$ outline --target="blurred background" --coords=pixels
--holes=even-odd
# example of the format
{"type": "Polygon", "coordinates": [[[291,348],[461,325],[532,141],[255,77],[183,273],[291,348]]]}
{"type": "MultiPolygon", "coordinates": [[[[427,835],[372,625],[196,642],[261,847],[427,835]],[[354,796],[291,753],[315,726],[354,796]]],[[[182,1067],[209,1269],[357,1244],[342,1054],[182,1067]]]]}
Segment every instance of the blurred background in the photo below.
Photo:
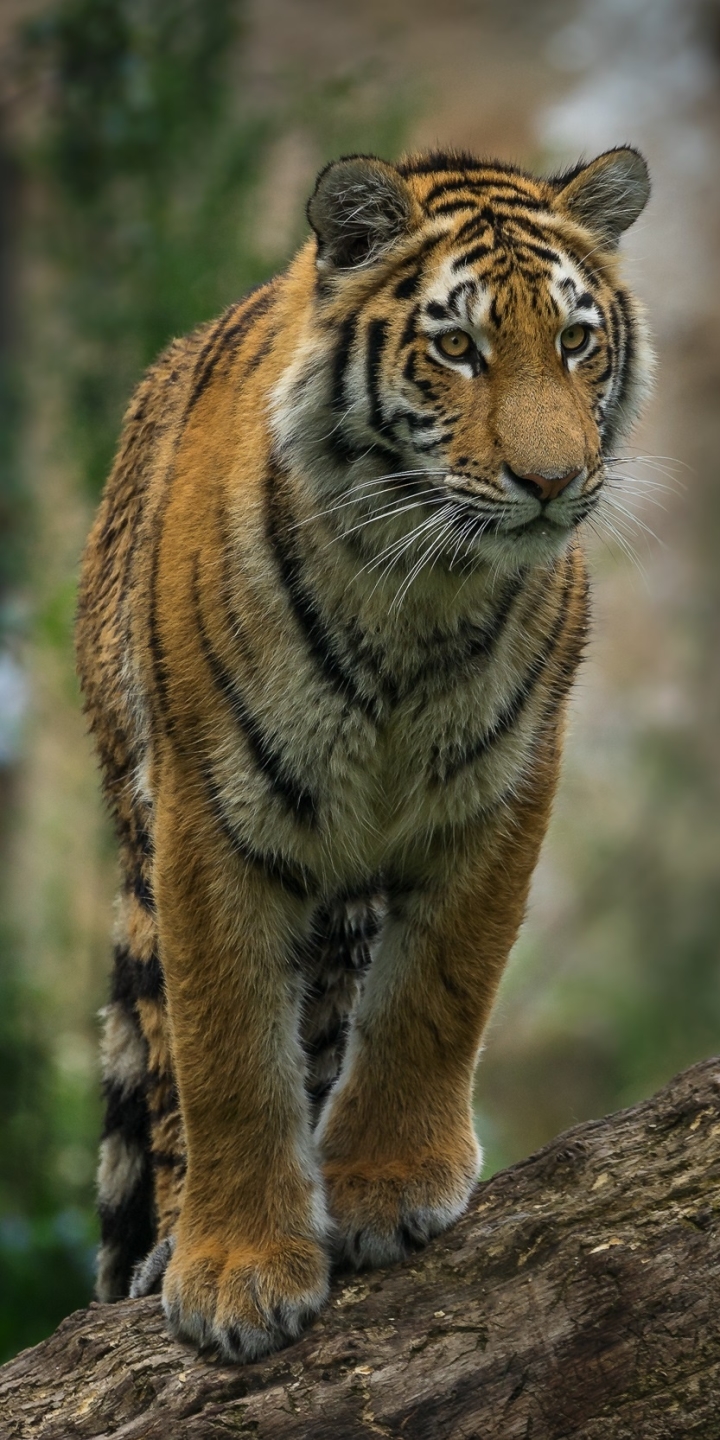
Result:
{"type": "Polygon", "coordinates": [[[352,7],[337,0],[0,0],[0,1166],[0,1359],[39,1339],[90,1296],[94,1245],[93,1176],[100,1119],[96,1015],[105,998],[115,875],[113,842],[100,804],[95,764],[80,715],[71,637],[78,559],[133,383],[168,338],[207,318],[283,264],[305,233],[304,204],[316,171],[328,159],[351,150],[398,154],[438,142],[548,170],[629,140],[647,153],[654,181],[652,204],[624,242],[628,274],[649,308],[659,356],[657,393],[618,467],[603,535],[591,537],[595,633],[575,696],[563,780],[525,927],[504,981],[478,1074],[477,1107],[487,1175],[531,1151],[566,1126],[645,1097],[685,1065],[720,1050],[720,402],[720,288],[717,271],[720,0],[358,0],[352,7]]]}

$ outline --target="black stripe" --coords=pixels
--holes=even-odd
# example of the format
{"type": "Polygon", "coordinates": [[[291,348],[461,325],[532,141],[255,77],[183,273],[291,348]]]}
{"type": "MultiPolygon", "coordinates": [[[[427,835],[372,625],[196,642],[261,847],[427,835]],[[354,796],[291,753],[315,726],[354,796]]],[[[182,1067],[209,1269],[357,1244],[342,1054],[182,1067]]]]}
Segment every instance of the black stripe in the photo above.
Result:
{"type": "Polygon", "coordinates": [[[160,1072],[154,1068],[147,1071],[147,1086],[148,1108],[152,1123],[155,1124],[166,1117],[179,1111],[180,1107],[179,1094],[175,1080],[170,1078],[166,1072],[160,1072]],[[160,1086],[167,1087],[167,1098],[161,1103],[156,1105],[152,1103],[152,1092],[160,1086]]]}
{"type": "Polygon", "coordinates": [[[516,193],[499,194],[493,193],[487,201],[488,207],[501,219],[509,219],[516,220],[516,215],[512,212],[522,209],[538,212],[548,212],[549,208],[546,202],[516,193]]]}
{"type": "Polygon", "coordinates": [[[469,208],[477,209],[477,200],[474,196],[470,196],[464,199],[446,201],[434,206],[431,213],[435,217],[448,214],[453,214],[469,208]]]}
{"type": "Polygon", "coordinates": [[[503,172],[499,166],[493,165],[489,170],[481,168],[480,173],[476,179],[464,175],[452,180],[440,182],[430,189],[424,201],[427,207],[437,198],[450,192],[465,189],[477,191],[486,196],[486,203],[491,205],[495,192],[499,192],[497,200],[507,203],[525,204],[532,209],[547,209],[546,202],[537,199],[507,179],[507,172],[503,172]],[[496,181],[494,175],[500,176],[496,181]],[[509,197],[517,197],[513,201],[509,197]]]}
{"type": "Polygon", "coordinates": [[[333,357],[331,403],[334,410],[339,411],[344,410],[346,402],[345,387],[345,379],[346,371],[357,329],[357,315],[351,315],[340,325],[339,340],[333,357]]]}
{"type": "Polygon", "coordinates": [[[608,316],[609,324],[608,349],[615,373],[613,384],[610,394],[602,404],[610,407],[610,414],[604,422],[606,429],[603,435],[603,444],[612,443],[614,428],[617,421],[617,408],[622,403],[621,395],[624,373],[625,342],[623,320],[616,293],[610,300],[608,316]]]}
{"type": "Polygon", "coordinates": [[[336,652],[334,638],[318,606],[308,590],[303,578],[301,562],[289,538],[290,519],[284,514],[278,469],[272,463],[268,470],[266,489],[266,533],[293,616],[304,637],[306,645],[324,679],[331,688],[369,717],[375,717],[377,708],[375,700],[366,696],[359,690],[354,675],[343,666],[336,652]]]}
{"type": "Polygon", "coordinates": [[[239,342],[258,318],[269,309],[274,300],[274,281],[254,290],[238,304],[231,307],[224,317],[220,329],[215,329],[211,338],[203,348],[195,367],[193,387],[188,400],[185,415],[185,421],[210,382],[221,358],[237,349],[239,342]],[[227,324],[243,305],[242,313],[233,325],[227,324]]]}
{"type": "Polygon", "coordinates": [[[436,301],[429,301],[425,307],[425,313],[432,318],[442,320],[446,320],[451,319],[447,306],[436,301]]]}
{"type": "Polygon", "coordinates": [[[187,1168],[187,1160],[185,1155],[153,1150],[150,1153],[150,1159],[152,1166],[156,1169],[174,1169],[181,1175],[185,1175],[187,1168]]]}
{"type": "Polygon", "coordinates": [[[486,257],[490,254],[495,253],[498,247],[495,244],[491,246],[483,242],[479,242],[468,251],[463,254],[456,257],[452,263],[452,269],[455,273],[462,268],[472,264],[477,260],[486,257]]]}
{"type": "MultiPolygon", "coordinates": [[[[482,162],[467,152],[453,152],[433,151],[428,154],[401,162],[396,167],[401,175],[441,173],[445,172],[455,174],[470,171],[481,173],[484,167],[482,162]]],[[[492,166],[497,170],[511,170],[517,167],[494,161],[492,166]]]]}
{"type": "Polygon", "coordinates": [[[549,232],[547,224],[538,223],[527,216],[520,216],[516,213],[502,214],[496,211],[495,220],[498,227],[509,240],[513,244],[527,236],[545,245],[554,238],[554,232],[549,232]]]}
{"type": "Polygon", "coordinates": [[[618,401],[621,405],[626,400],[635,348],[632,321],[628,300],[625,294],[620,290],[614,295],[622,317],[624,332],[624,344],[620,367],[618,386],[618,401]]]}
{"type": "Polygon", "coordinates": [[[518,252],[527,251],[551,264],[560,263],[562,257],[559,252],[555,251],[548,246],[540,244],[523,237],[518,237],[513,248],[518,252]]]}
{"type": "Polygon", "coordinates": [[[381,365],[389,326],[388,321],[383,319],[374,319],[368,328],[366,359],[366,376],[370,409],[369,420],[372,428],[381,435],[386,427],[380,402],[381,365]]]}
{"type": "Polygon", "coordinates": [[[225,336],[239,307],[231,305],[214,325],[209,338],[198,355],[194,366],[192,384],[186,405],[184,419],[185,421],[209,383],[222,353],[225,336]]]}
{"type": "Polygon", "coordinates": [[[400,348],[403,348],[412,342],[416,338],[417,332],[417,321],[419,313],[419,306],[415,305],[409,313],[400,340],[400,348]]]}
{"type": "Polygon", "coordinates": [[[465,221],[453,237],[453,244],[466,243],[485,230],[493,227],[493,218],[485,205],[484,205],[480,211],[465,221]]]}
{"type": "Polygon", "coordinates": [[[216,783],[209,765],[201,764],[199,768],[204,785],[208,804],[221,830],[236,856],[245,864],[262,872],[268,880],[279,885],[290,894],[299,899],[306,899],[316,891],[316,884],[306,867],[284,861],[280,856],[264,854],[254,849],[238,832],[226,812],[220,789],[216,783]]]}
{"type": "Polygon", "coordinates": [[[156,1228],[154,1213],[154,1189],[152,1171],[145,1157],[135,1188],[117,1206],[101,1201],[98,1206],[102,1245],[115,1252],[113,1270],[114,1296],[125,1296],[129,1293],[130,1279],[135,1265],[144,1258],[155,1242],[156,1228]]]}
{"type": "Polygon", "coordinates": [[[127,946],[119,944],[114,947],[113,956],[113,972],[111,986],[111,1002],[119,1002],[127,1006],[131,1005],[137,1000],[148,1000],[163,1001],[165,989],[163,970],[159,959],[155,952],[147,962],[134,957],[127,946]]]}
{"type": "Polygon", "coordinates": [[[563,701],[570,690],[586,647],[590,631],[589,583],[585,576],[578,622],[569,640],[569,652],[550,684],[550,692],[548,704],[544,708],[539,729],[544,727],[563,701]]]}
{"type": "Polygon", "coordinates": [[[350,464],[363,452],[349,441],[342,431],[342,425],[347,407],[347,400],[345,386],[347,370],[349,364],[357,330],[357,316],[353,314],[345,319],[339,329],[339,338],[336,346],[331,369],[331,407],[337,419],[337,423],[331,428],[327,438],[328,447],[337,460],[344,464],[350,464]]]}
{"type": "Polygon", "coordinates": [[[144,1084],[133,1087],[129,1090],[112,1079],[106,1079],[103,1084],[105,1107],[104,1121],[101,1138],[106,1139],[112,1135],[120,1135],[128,1145],[136,1146],[141,1150],[145,1150],[149,1137],[149,1115],[144,1084]]]}
{"type": "Polygon", "coordinates": [[[193,366],[192,387],[185,408],[184,421],[193,406],[196,386],[201,378],[207,362],[217,343],[218,337],[222,332],[223,322],[227,320],[229,311],[224,316],[210,325],[210,333],[198,352],[193,366]]]}
{"type": "Polygon", "coordinates": [[[416,376],[416,355],[415,351],[411,350],[408,355],[403,368],[403,377],[413,384],[425,395],[430,399],[437,400],[437,393],[435,388],[430,381],[423,377],[416,376]]]}
{"type": "Polygon", "coordinates": [[[123,888],[128,893],[132,894],[144,910],[150,914],[154,914],[155,908],[154,899],[150,882],[143,874],[141,870],[137,869],[130,875],[126,877],[123,888]]]}
{"type": "Polygon", "coordinates": [[[410,276],[399,279],[394,294],[399,299],[410,298],[418,287],[423,277],[423,263],[428,254],[446,239],[446,235],[431,235],[426,237],[413,254],[404,261],[401,270],[406,266],[414,267],[411,271],[414,281],[413,290],[409,288],[410,276]]]}
{"type": "Polygon", "coordinates": [[[236,684],[211,642],[202,616],[198,582],[199,555],[194,564],[192,583],[192,597],[197,628],[203,655],[215,685],[225,698],[238,727],[242,732],[255,763],[264,776],[273,792],[298,819],[301,823],[312,826],[316,823],[317,807],[315,796],[305,788],[289,773],[286,760],[272,745],[258,720],[251,712],[236,684]]]}
{"type": "MultiPolygon", "coordinates": [[[[504,285],[513,274],[514,262],[510,251],[499,249],[492,258],[492,264],[482,272],[482,279],[488,279],[497,287],[504,285]]],[[[512,296],[506,297],[508,301],[506,313],[510,311],[512,304],[512,296]]]]}
{"type": "Polygon", "coordinates": [[[474,180],[465,175],[457,178],[439,182],[431,188],[424,200],[424,204],[431,214],[437,214],[437,207],[433,207],[436,200],[443,202],[442,197],[449,196],[454,193],[468,191],[472,197],[467,203],[472,204],[477,204],[476,196],[481,195],[489,189],[492,182],[487,182],[480,178],[474,180]]]}
{"type": "Polygon", "coordinates": [[[167,488],[163,505],[154,518],[149,583],[148,638],[152,672],[159,706],[152,705],[153,710],[159,709],[159,720],[169,737],[174,731],[174,723],[170,714],[169,695],[169,673],[165,654],[160,637],[158,617],[158,575],[163,531],[162,526],[163,512],[167,504],[168,498],[170,476],[168,476],[167,488]]]}
{"type": "Polygon", "coordinates": [[[474,282],[469,280],[463,280],[454,285],[447,297],[447,305],[457,316],[458,310],[455,303],[460,295],[465,291],[474,291],[476,288],[474,282]]]}
{"type": "Polygon", "coordinates": [[[411,272],[398,282],[393,292],[396,299],[401,300],[412,298],[416,293],[422,277],[422,267],[418,265],[411,272]]]}
{"type": "Polygon", "coordinates": [[[481,629],[474,630],[471,635],[467,655],[467,662],[480,657],[487,662],[491,657],[498,644],[509,619],[515,601],[525,586],[527,574],[523,571],[511,581],[497,610],[490,621],[481,629]]]}
{"type": "Polygon", "coordinates": [[[600,386],[604,386],[611,377],[613,373],[613,366],[612,359],[609,359],[604,369],[600,375],[593,377],[592,384],[600,386]]]}
{"type": "Polygon", "coordinates": [[[503,247],[513,254],[521,253],[524,248],[531,252],[538,246],[536,253],[541,254],[551,250],[556,259],[562,258],[562,250],[555,247],[556,236],[545,227],[533,224],[526,217],[520,222],[516,216],[506,217],[506,223],[499,225],[496,233],[501,237],[503,247]]]}
{"type": "Polygon", "coordinates": [[[563,589],[557,616],[542,648],[530,665],[523,680],[508,703],[502,708],[494,721],[487,730],[453,759],[449,759],[438,769],[437,780],[442,784],[455,777],[465,768],[478,759],[511,730],[518,720],[531,697],[558,643],[566,622],[568,603],[574,579],[571,569],[563,589]]]}
{"type": "Polygon", "coordinates": [[[410,693],[429,677],[436,678],[441,685],[451,681],[451,689],[467,680],[469,666],[478,661],[488,664],[497,647],[510,617],[515,600],[524,588],[527,574],[523,571],[510,582],[495,613],[482,629],[472,622],[467,622],[456,637],[440,630],[435,637],[436,651],[407,677],[403,693],[410,693]]]}
{"type": "MultiPolygon", "coordinates": [[[[405,420],[411,428],[416,429],[430,428],[440,423],[441,415],[429,414],[418,414],[407,409],[399,409],[393,412],[389,423],[394,427],[399,420],[405,420]]],[[[456,420],[460,417],[456,414],[452,416],[446,415],[442,417],[446,421],[456,420]]],[[[402,486],[401,488],[411,494],[415,493],[413,487],[402,486]]]]}

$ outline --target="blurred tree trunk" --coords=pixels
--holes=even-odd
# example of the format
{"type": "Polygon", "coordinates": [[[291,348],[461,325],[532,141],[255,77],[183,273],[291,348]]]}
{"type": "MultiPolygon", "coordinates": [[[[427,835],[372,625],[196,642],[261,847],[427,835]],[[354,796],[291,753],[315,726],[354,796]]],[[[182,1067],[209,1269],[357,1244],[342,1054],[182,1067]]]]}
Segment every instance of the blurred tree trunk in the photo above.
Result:
{"type": "Polygon", "coordinates": [[[19,1440],[70,1440],[118,1435],[125,1440],[215,1440],[237,1434],[261,1440],[356,1440],[377,1435],[407,1440],[562,1440],[664,1440],[689,1436],[716,1440],[720,1432],[720,1332],[716,1315],[720,1266],[720,1060],[688,1069],[649,1102],[567,1132],[529,1159],[479,1186],[465,1219],[412,1263],[336,1282],[328,1308],[301,1342],[257,1365],[232,1368],[207,1361],[166,1336],[158,1299],[91,1307],[66,1319],[54,1336],[0,1369],[2,1436],[19,1440]]]}

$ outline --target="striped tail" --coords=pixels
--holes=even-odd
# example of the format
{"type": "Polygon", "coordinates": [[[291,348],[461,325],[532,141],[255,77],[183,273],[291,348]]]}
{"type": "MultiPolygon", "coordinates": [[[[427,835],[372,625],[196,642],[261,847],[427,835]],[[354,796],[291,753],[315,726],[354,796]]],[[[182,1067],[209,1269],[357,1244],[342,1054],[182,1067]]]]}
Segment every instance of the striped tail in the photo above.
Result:
{"type": "Polygon", "coordinates": [[[101,1228],[101,1244],[98,1258],[96,1292],[102,1302],[123,1298],[130,1293],[134,1273],[157,1244],[171,1237],[179,1209],[185,1170],[185,1147],[170,1050],[163,975],[157,949],[157,936],[151,887],[149,844],[129,845],[125,836],[120,858],[126,876],[118,906],[111,997],[104,1013],[104,1032],[101,1051],[105,1110],[98,1175],[98,1204],[101,1228]]]}

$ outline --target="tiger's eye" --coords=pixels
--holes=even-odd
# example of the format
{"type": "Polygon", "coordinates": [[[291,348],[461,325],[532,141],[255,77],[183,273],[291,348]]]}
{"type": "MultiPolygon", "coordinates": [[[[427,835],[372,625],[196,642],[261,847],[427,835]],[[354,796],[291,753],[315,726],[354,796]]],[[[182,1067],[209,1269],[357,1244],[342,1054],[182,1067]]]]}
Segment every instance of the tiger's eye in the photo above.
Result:
{"type": "Polygon", "coordinates": [[[471,340],[467,333],[459,328],[441,333],[437,338],[437,342],[442,352],[450,358],[459,358],[466,354],[471,346],[471,340]]]}
{"type": "Polygon", "coordinates": [[[562,348],[568,352],[574,352],[580,350],[584,345],[588,337],[588,328],[579,324],[574,324],[565,328],[561,334],[560,339],[562,348]]]}

